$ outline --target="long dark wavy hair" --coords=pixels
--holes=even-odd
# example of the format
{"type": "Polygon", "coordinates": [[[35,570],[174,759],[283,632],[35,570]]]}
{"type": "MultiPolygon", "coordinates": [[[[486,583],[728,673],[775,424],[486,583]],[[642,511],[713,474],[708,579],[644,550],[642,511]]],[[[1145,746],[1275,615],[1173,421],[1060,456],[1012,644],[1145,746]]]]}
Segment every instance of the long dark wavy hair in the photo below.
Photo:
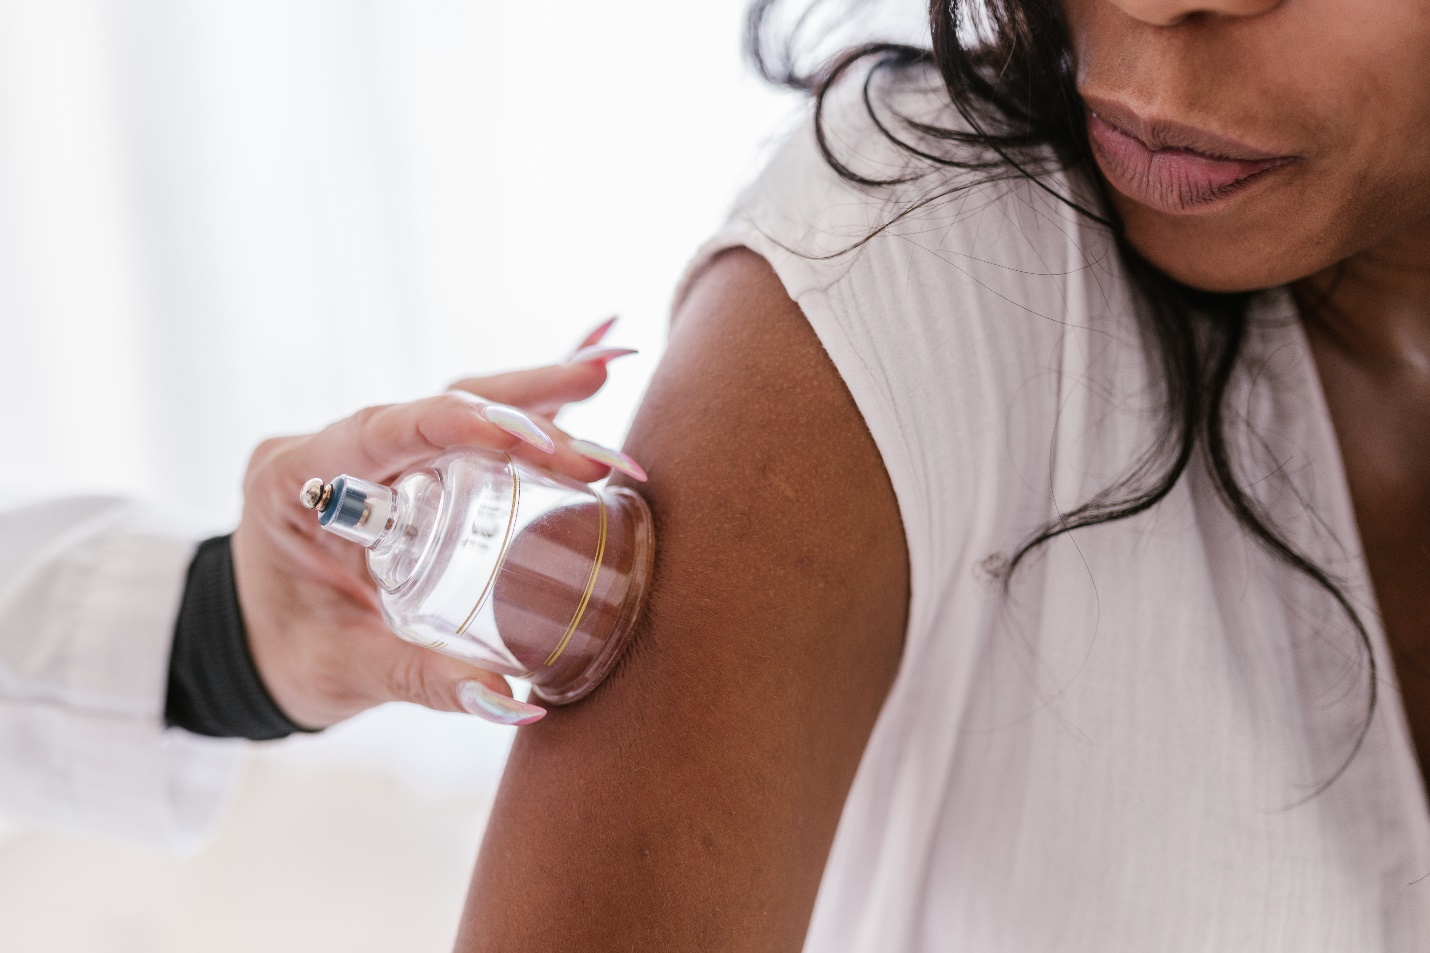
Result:
{"type": "Polygon", "coordinates": [[[820,0],[791,12],[781,0],[753,0],[747,16],[746,51],[758,72],[770,82],[808,94],[814,101],[814,130],[823,159],[844,179],[870,189],[894,186],[944,170],[953,186],[935,190],[900,210],[863,242],[907,215],[969,185],[971,172],[975,183],[1022,176],[1110,231],[1139,300],[1141,318],[1160,365],[1166,420],[1159,437],[1118,481],[1040,528],[1016,547],[1002,574],[1005,587],[1018,566],[1045,542],[1076,530],[1136,516],[1163,501],[1200,453],[1222,500],[1245,531],[1276,558],[1327,592],[1350,620],[1367,664],[1369,692],[1364,718],[1349,754],[1318,792],[1342,775],[1364,742],[1377,701],[1376,662],[1366,626],[1338,581],[1290,543],[1238,481],[1229,448],[1228,390],[1248,333],[1248,294],[1212,294],[1179,283],[1149,263],[1129,243],[1091,154],[1084,104],[1078,94],[1069,35],[1059,0],[929,0],[929,45],[880,41],[849,47],[814,63],[803,62],[829,27],[878,3],[852,0],[832,16],[820,0]],[[872,177],[848,165],[831,145],[825,123],[825,98],[839,80],[854,73],[862,65],[864,109],[879,131],[914,161],[915,172],[891,178],[872,177]],[[902,116],[894,123],[876,107],[875,79],[917,67],[936,69],[961,124],[939,125],[902,116]],[[1096,205],[1081,203],[1046,184],[1050,161],[1093,187],[1096,205]]]}

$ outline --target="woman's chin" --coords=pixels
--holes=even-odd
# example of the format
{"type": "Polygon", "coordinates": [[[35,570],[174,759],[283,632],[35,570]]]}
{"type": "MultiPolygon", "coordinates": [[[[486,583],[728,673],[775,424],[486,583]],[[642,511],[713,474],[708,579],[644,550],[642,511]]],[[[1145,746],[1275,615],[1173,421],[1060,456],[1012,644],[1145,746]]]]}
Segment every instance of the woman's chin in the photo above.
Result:
{"type": "Polygon", "coordinates": [[[1129,242],[1145,259],[1182,284],[1208,292],[1233,293],[1255,291],[1288,284],[1316,272],[1330,262],[1319,262],[1313,245],[1306,254],[1298,251],[1301,236],[1277,234],[1264,228],[1232,221],[1220,222],[1165,215],[1142,207],[1120,208],[1129,242]]]}
{"type": "Polygon", "coordinates": [[[1213,260],[1201,261],[1190,261],[1184,257],[1175,257],[1160,259],[1154,255],[1143,253],[1147,258],[1162,271],[1183,285],[1206,292],[1229,294],[1257,291],[1288,283],[1270,278],[1265,270],[1247,267],[1241,264],[1213,260]]]}

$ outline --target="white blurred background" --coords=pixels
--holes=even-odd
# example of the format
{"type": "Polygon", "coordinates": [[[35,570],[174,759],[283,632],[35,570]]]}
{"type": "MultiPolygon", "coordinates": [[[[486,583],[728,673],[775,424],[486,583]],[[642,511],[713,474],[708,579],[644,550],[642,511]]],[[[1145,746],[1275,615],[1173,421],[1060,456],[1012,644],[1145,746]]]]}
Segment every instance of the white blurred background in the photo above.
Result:
{"type": "MultiPolygon", "coordinates": [[[[771,138],[800,106],[758,84],[740,61],[743,0],[503,3],[496,0],[0,0],[0,500],[96,492],[160,500],[223,532],[239,511],[238,483],[249,449],[265,435],[315,428],[364,404],[417,397],[467,373],[557,360],[601,317],[623,316],[609,342],[643,349],[617,364],[608,392],[563,419],[576,433],[617,446],[663,343],[667,301],[684,262],[716,225],[771,138]]],[[[392,705],[321,736],[270,745],[254,755],[227,821],[206,851],[186,859],[54,832],[10,829],[0,841],[0,949],[31,952],[446,951],[510,733],[474,720],[392,705]]]]}

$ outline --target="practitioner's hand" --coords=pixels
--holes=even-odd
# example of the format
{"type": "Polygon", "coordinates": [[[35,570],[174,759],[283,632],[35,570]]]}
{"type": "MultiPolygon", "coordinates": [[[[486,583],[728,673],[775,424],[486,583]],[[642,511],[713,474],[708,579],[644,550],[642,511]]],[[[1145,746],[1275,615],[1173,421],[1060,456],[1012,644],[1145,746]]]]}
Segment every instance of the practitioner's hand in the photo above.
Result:
{"type": "Polygon", "coordinates": [[[628,472],[640,469],[621,454],[568,438],[549,422],[561,405],[591,396],[606,382],[605,363],[625,351],[597,348],[590,337],[566,364],[460,381],[446,394],[400,405],[370,407],[315,434],[267,440],[254,451],[244,483],[244,511],[231,542],[239,600],[256,666],[276,704],[296,723],[311,728],[326,726],[388,700],[405,700],[443,711],[467,711],[504,724],[527,724],[545,713],[540,707],[515,702],[504,678],[400,640],[386,628],[362,549],[322,531],[312,513],[301,506],[298,492],[308,478],[346,473],[383,483],[450,448],[480,447],[501,451],[585,482],[605,477],[613,465],[628,472]]]}

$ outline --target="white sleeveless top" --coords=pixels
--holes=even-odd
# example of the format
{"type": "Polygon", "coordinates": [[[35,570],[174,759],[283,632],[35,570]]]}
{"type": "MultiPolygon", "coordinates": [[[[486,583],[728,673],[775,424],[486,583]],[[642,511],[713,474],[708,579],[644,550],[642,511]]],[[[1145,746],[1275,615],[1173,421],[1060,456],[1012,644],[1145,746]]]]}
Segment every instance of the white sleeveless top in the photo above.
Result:
{"type": "MultiPolygon", "coordinates": [[[[1242,480],[1292,541],[1343,582],[1369,628],[1380,670],[1380,701],[1364,745],[1341,777],[1317,794],[1347,758],[1365,714],[1368,671],[1353,628],[1327,595],[1267,555],[1231,518],[1199,462],[1150,513],[1057,538],[1019,569],[1005,597],[996,569],[1028,534],[1121,478],[1159,435],[1159,382],[1112,242],[1102,230],[1025,180],[971,188],[936,202],[851,253],[828,258],[888,220],[899,201],[843,182],[821,159],[809,123],[792,135],[691,267],[691,276],[720,249],[743,245],[766,257],[821,339],[875,437],[900,505],[911,565],[911,605],[901,669],[863,756],[822,882],[805,949],[822,953],[914,951],[1108,953],[1430,950],[1430,828],[1425,795],[1361,554],[1339,452],[1307,343],[1285,292],[1263,294],[1232,400],[1242,480]]],[[[897,171],[905,162],[854,106],[831,105],[830,139],[863,170],[897,171]]],[[[893,94],[899,109],[949,117],[944,98],[925,78],[893,94]]]]}

